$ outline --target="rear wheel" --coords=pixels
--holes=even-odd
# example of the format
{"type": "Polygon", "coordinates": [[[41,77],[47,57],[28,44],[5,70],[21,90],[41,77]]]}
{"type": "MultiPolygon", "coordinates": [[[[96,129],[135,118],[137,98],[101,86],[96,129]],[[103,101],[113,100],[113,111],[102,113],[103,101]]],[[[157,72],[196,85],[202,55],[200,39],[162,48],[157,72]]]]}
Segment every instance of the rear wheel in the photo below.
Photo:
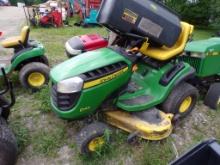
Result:
{"type": "Polygon", "coordinates": [[[83,128],[77,136],[77,143],[81,154],[88,154],[93,153],[99,151],[109,142],[109,138],[106,138],[105,133],[109,131],[111,131],[110,130],[106,124],[99,122],[95,122],[83,128]]]}
{"type": "Polygon", "coordinates": [[[196,104],[198,96],[198,90],[194,87],[191,85],[187,83],[181,83],[181,84],[174,88],[170,95],[168,97],[166,101],[161,105],[161,109],[165,112],[168,113],[172,113],[176,115],[179,115],[180,118],[187,116],[194,108],[196,104]]]}
{"type": "Polygon", "coordinates": [[[0,118],[0,164],[3,165],[14,165],[16,163],[17,153],[17,146],[15,137],[11,130],[8,127],[6,121],[2,118],[0,118]]]}
{"type": "Polygon", "coordinates": [[[31,89],[38,89],[42,87],[43,85],[48,83],[49,81],[49,70],[50,70],[48,66],[42,63],[38,62],[34,62],[24,65],[20,71],[19,76],[20,81],[23,87],[31,89]]]}
{"type": "Polygon", "coordinates": [[[215,83],[211,85],[206,95],[204,100],[204,104],[211,108],[212,109],[217,110],[220,104],[220,83],[215,83]]]}

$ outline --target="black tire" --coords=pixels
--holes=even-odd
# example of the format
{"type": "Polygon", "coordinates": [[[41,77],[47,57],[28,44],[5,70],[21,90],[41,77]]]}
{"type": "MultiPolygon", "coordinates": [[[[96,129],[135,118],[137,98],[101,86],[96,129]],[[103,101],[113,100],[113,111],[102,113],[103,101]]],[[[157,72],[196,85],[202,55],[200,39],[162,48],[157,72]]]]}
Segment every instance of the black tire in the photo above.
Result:
{"type": "Polygon", "coordinates": [[[212,109],[217,110],[220,104],[220,83],[215,83],[211,85],[206,95],[204,100],[204,104],[212,109]]]}
{"type": "Polygon", "coordinates": [[[14,165],[16,163],[17,155],[17,145],[15,137],[11,130],[8,127],[6,121],[2,118],[0,118],[0,164],[3,165],[14,165]]]}
{"type": "Polygon", "coordinates": [[[19,73],[19,78],[21,83],[23,87],[31,89],[37,89],[41,88],[44,84],[48,84],[49,80],[49,71],[50,71],[49,67],[45,64],[38,62],[32,62],[23,66],[19,73]],[[44,76],[45,80],[43,84],[39,86],[35,86],[31,85],[28,81],[28,77],[32,74],[30,73],[34,73],[35,72],[42,74],[44,76]]]}
{"type": "Polygon", "coordinates": [[[49,66],[49,62],[48,58],[44,55],[40,57],[40,62],[45,64],[45,65],[49,66]]]}
{"type": "MultiPolygon", "coordinates": [[[[10,114],[10,109],[8,108],[2,108],[2,112],[1,116],[6,120],[7,120],[10,114]]],[[[2,107],[6,105],[9,105],[9,102],[2,96],[0,96],[0,107],[2,107]]]]}
{"type": "Polygon", "coordinates": [[[185,117],[189,114],[191,113],[195,106],[198,98],[198,91],[196,88],[189,84],[184,82],[175,87],[171,93],[168,97],[166,101],[163,103],[162,104],[160,108],[166,113],[171,113],[175,115],[177,115],[181,118],[185,117]],[[189,97],[191,98],[191,102],[187,109],[183,112],[180,112],[180,106],[181,106],[183,102],[187,97],[189,97]]]}
{"type": "Polygon", "coordinates": [[[89,154],[95,152],[90,150],[89,147],[90,142],[95,139],[101,137],[103,137],[105,141],[103,145],[101,146],[103,146],[108,143],[108,139],[104,137],[105,133],[106,130],[110,131],[110,130],[106,124],[99,122],[95,122],[83,128],[79,133],[76,138],[76,141],[79,148],[81,154],[89,154]]]}

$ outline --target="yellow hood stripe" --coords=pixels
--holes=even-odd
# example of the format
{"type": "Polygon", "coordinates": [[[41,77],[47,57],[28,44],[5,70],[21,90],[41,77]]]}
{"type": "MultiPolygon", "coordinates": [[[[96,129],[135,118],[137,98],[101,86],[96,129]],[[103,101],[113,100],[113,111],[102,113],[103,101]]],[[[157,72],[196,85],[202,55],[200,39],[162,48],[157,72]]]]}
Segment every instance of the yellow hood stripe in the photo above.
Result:
{"type": "Polygon", "coordinates": [[[107,76],[103,77],[99,79],[98,79],[88,82],[85,83],[83,88],[85,89],[93,87],[100,84],[104,83],[113,79],[119,76],[128,70],[128,67],[125,68],[114,73],[107,76]]]}

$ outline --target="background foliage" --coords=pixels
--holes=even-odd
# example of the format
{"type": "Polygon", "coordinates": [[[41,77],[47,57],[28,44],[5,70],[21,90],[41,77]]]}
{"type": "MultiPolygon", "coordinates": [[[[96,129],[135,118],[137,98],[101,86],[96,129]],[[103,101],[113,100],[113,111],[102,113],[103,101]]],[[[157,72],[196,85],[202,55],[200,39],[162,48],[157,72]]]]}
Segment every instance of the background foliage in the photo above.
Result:
{"type": "Polygon", "coordinates": [[[220,1],[218,0],[173,0],[164,0],[163,2],[168,6],[175,10],[179,14],[182,19],[183,20],[198,26],[208,27],[219,27],[220,25],[220,1]]]}
{"type": "Polygon", "coordinates": [[[38,4],[46,2],[48,0],[9,0],[11,4],[11,5],[16,6],[17,4],[17,2],[21,2],[26,4],[28,6],[35,4],[38,4]]]}

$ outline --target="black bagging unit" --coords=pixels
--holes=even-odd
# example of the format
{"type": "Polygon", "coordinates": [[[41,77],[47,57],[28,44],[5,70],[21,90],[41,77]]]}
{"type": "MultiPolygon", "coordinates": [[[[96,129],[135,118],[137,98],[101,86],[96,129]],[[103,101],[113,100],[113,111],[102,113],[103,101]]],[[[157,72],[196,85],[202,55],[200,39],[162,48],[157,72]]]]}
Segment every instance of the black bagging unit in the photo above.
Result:
{"type": "Polygon", "coordinates": [[[210,139],[199,144],[175,161],[171,162],[170,165],[219,165],[220,163],[220,146],[216,141],[215,139],[210,139]]]}
{"type": "Polygon", "coordinates": [[[143,37],[148,37],[152,41],[160,45],[164,45],[170,47],[174,45],[178,39],[181,32],[180,20],[177,15],[161,3],[151,0],[103,0],[97,17],[97,21],[101,24],[113,31],[120,33],[130,33],[140,35],[143,37]]]}

